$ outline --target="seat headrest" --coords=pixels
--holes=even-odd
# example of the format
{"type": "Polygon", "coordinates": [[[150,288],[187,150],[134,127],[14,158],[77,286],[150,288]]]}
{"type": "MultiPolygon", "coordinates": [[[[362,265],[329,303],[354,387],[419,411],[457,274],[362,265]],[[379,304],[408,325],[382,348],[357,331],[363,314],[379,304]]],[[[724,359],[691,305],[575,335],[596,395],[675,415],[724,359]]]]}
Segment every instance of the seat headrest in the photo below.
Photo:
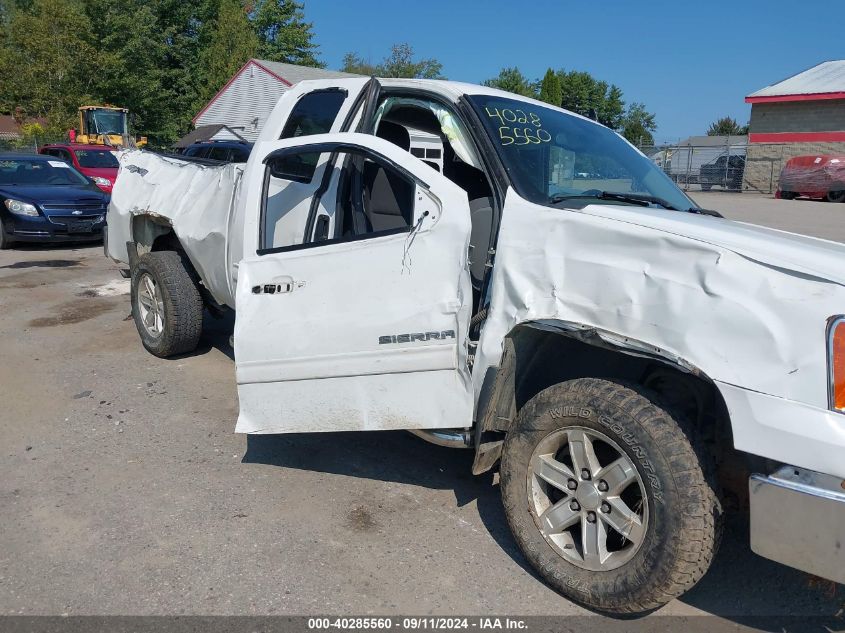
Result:
{"type": "Polygon", "coordinates": [[[404,126],[387,121],[381,121],[375,135],[394,144],[406,151],[410,151],[410,135],[408,131],[404,126]]]}

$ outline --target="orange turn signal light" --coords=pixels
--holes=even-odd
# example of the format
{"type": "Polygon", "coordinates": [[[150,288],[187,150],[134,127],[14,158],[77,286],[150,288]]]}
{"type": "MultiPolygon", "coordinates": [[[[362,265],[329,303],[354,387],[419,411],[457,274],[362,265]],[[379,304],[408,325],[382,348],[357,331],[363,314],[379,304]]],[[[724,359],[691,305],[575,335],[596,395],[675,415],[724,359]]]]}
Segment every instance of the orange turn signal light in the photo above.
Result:
{"type": "Polygon", "coordinates": [[[831,385],[831,404],[834,409],[845,412],[845,318],[839,318],[832,325],[829,342],[830,357],[831,385]]]}

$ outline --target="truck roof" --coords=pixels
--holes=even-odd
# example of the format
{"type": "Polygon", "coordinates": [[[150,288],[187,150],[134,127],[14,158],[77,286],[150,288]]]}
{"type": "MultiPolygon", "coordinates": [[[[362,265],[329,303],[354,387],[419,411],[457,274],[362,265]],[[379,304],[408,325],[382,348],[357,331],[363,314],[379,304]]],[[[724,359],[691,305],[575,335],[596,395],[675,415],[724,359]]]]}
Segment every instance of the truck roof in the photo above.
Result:
{"type": "MultiPolygon", "coordinates": [[[[395,87],[417,89],[424,89],[441,95],[454,102],[464,95],[488,95],[521,101],[534,105],[555,110],[601,125],[600,123],[571,111],[534,99],[495,88],[471,83],[448,80],[389,78],[377,78],[382,86],[394,88],[395,87]]],[[[360,82],[362,78],[341,78],[314,80],[304,80],[299,83],[313,85],[315,89],[354,84],[360,82]]]]}

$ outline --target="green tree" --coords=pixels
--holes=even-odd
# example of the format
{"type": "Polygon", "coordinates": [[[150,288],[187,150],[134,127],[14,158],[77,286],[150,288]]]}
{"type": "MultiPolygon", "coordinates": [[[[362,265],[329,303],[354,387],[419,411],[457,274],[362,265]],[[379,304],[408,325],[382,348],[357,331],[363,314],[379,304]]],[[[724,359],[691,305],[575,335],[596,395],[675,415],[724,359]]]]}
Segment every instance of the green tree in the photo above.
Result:
{"type": "Polygon", "coordinates": [[[560,107],[562,100],[562,89],[558,75],[550,68],[546,72],[540,85],[539,99],[547,103],[560,107]]]}
{"type": "Polygon", "coordinates": [[[622,92],[620,88],[603,81],[598,80],[588,73],[581,71],[566,71],[562,69],[557,72],[562,88],[562,107],[587,117],[595,118],[601,123],[613,129],[620,129],[625,112],[625,104],[622,98],[622,92]]]}
{"type": "Polygon", "coordinates": [[[620,88],[615,85],[611,85],[604,98],[601,106],[598,110],[598,121],[614,130],[620,129],[624,118],[625,110],[625,103],[623,99],[623,94],[620,88]]]}
{"type": "Polygon", "coordinates": [[[98,53],[85,39],[89,23],[78,0],[33,0],[28,10],[20,8],[10,12],[7,25],[3,31],[0,61],[0,105],[7,113],[20,106],[29,117],[46,117],[54,130],[66,129],[73,124],[75,111],[83,100],[90,97],[98,63],[98,53]]]}
{"type": "Polygon", "coordinates": [[[497,77],[489,79],[483,82],[483,85],[496,88],[523,96],[534,98],[538,95],[535,85],[527,79],[517,67],[511,67],[502,69],[497,77]]]}
{"type": "Polygon", "coordinates": [[[191,117],[198,106],[202,76],[198,61],[201,57],[201,32],[210,38],[209,25],[213,24],[219,0],[183,2],[179,0],[85,0],[91,41],[96,42],[100,53],[93,91],[97,103],[106,102],[130,109],[133,131],[150,137],[151,145],[168,146],[189,129],[191,117]]]}
{"type": "Polygon", "coordinates": [[[442,79],[442,64],[434,58],[415,60],[413,48],[408,43],[401,43],[392,45],[390,54],[382,63],[380,68],[381,76],[386,77],[411,78],[442,79]]]}
{"type": "Polygon", "coordinates": [[[305,21],[303,4],[294,0],[258,0],[252,12],[251,21],[259,40],[257,54],[261,59],[323,68],[325,64],[318,59],[318,45],[313,42],[313,24],[305,21]]]}
{"type": "Polygon", "coordinates": [[[208,26],[209,36],[200,53],[198,73],[200,80],[198,99],[201,105],[208,101],[244,63],[254,56],[259,46],[259,41],[247,17],[247,13],[239,0],[219,0],[216,18],[208,26]]]}
{"type": "Polygon", "coordinates": [[[392,45],[390,54],[377,64],[366,61],[357,53],[349,52],[344,55],[341,71],[346,72],[395,78],[411,78],[442,79],[442,64],[434,58],[416,59],[413,48],[408,43],[401,43],[392,45]]]}
{"type": "Polygon", "coordinates": [[[734,119],[730,117],[723,117],[712,123],[707,131],[707,135],[712,136],[735,136],[748,134],[749,125],[742,126],[734,119]]]}
{"type": "Polygon", "coordinates": [[[341,71],[351,73],[359,74],[367,76],[380,75],[379,69],[378,65],[373,64],[369,61],[365,61],[361,56],[353,52],[348,52],[344,55],[341,70],[341,71]]]}
{"type": "Polygon", "coordinates": [[[655,115],[647,111],[642,103],[633,103],[628,109],[623,120],[621,128],[621,132],[624,137],[632,143],[638,146],[654,145],[654,139],[653,134],[657,128],[655,119],[655,115]]]}

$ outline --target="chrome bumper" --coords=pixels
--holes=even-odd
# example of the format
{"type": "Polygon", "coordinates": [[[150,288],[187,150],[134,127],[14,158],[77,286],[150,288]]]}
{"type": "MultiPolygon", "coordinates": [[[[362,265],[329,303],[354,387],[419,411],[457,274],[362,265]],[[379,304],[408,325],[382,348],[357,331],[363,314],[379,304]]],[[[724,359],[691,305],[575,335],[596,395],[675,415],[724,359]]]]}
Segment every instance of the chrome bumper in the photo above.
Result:
{"type": "Polygon", "coordinates": [[[751,549],[759,555],[812,574],[840,583],[845,583],[845,486],[841,478],[792,467],[786,466],[769,476],[758,474],[752,475],[749,482],[750,496],[750,535],[751,549]]]}

